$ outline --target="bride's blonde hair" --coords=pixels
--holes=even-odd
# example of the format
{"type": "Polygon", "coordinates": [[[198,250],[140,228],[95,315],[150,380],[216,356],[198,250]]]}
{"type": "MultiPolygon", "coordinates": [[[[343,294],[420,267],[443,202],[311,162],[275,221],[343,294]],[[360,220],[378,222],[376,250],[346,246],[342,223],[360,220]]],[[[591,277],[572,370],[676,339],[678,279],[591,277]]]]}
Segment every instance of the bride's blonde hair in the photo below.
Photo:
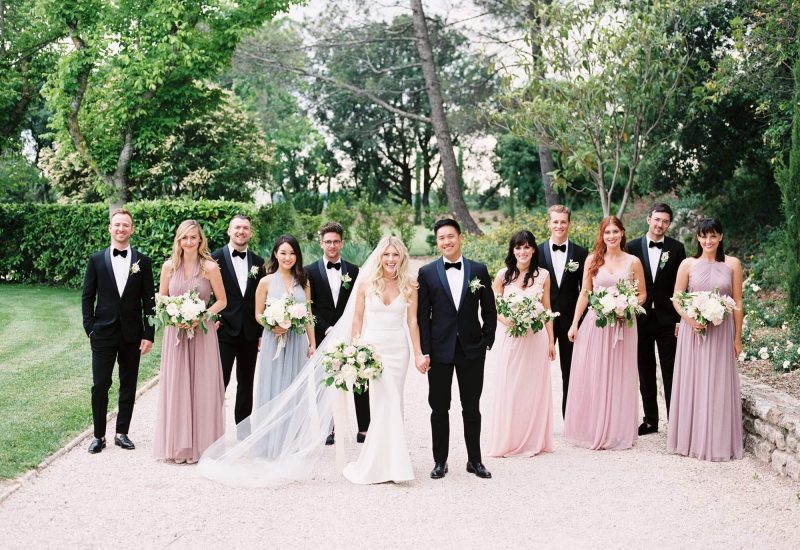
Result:
{"type": "Polygon", "coordinates": [[[399,263],[397,267],[397,278],[398,287],[406,302],[410,301],[413,289],[418,288],[418,283],[409,276],[409,256],[407,248],[401,240],[394,236],[386,236],[377,244],[372,274],[367,282],[367,293],[371,292],[381,296],[385,288],[384,279],[384,272],[382,262],[383,255],[390,246],[394,246],[397,250],[400,256],[399,263]]]}

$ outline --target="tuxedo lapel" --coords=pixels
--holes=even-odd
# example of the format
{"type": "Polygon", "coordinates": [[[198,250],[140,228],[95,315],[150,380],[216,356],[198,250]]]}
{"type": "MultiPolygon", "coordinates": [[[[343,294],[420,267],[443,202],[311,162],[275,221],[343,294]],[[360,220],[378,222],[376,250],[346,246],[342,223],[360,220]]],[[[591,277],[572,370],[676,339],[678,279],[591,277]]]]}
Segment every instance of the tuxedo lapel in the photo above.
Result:
{"type": "Polygon", "coordinates": [[[470,263],[467,259],[462,257],[463,263],[464,276],[463,281],[460,298],[459,307],[463,305],[470,282],[471,274],[471,267],[470,263]]]}
{"type": "Polygon", "coordinates": [[[114,273],[113,268],[111,257],[111,252],[110,248],[106,248],[104,254],[104,262],[109,276],[112,283],[112,287],[119,298],[119,291],[117,287],[116,280],[114,273]]]}
{"type": "MultiPolygon", "coordinates": [[[[544,243],[543,250],[543,255],[545,262],[545,266],[549,272],[550,276],[551,283],[557,291],[560,290],[557,280],[553,264],[552,257],[549,239],[544,243]]],[[[570,243],[570,248],[573,245],[570,243]]],[[[563,278],[562,281],[563,284],[563,278]]]]}
{"type": "Polygon", "coordinates": [[[645,275],[649,280],[651,284],[655,281],[650,267],[650,263],[648,249],[648,243],[646,237],[641,237],[639,240],[640,245],[639,248],[639,256],[643,264],[645,275]]]}
{"type": "MultiPolygon", "coordinates": [[[[235,289],[237,289],[241,297],[241,289],[239,285],[235,270],[233,266],[230,248],[227,245],[222,248],[222,255],[225,261],[225,264],[228,271],[233,280],[235,289]]],[[[252,262],[251,258],[247,261],[252,262]]],[[[251,256],[248,254],[248,258],[251,256]]]]}
{"type": "Polygon", "coordinates": [[[435,264],[438,277],[441,285],[445,293],[448,297],[453,308],[456,309],[454,299],[452,295],[451,291],[447,277],[445,273],[444,264],[443,260],[440,258],[435,264]]]}
{"type": "MultiPolygon", "coordinates": [[[[324,256],[318,260],[321,281],[324,283],[323,286],[326,292],[332,306],[335,308],[337,304],[334,300],[329,280],[327,274],[327,269],[325,263],[324,256]]],[[[342,266],[344,263],[342,260],[342,266]]],[[[340,293],[341,295],[341,288],[340,293]]]]}

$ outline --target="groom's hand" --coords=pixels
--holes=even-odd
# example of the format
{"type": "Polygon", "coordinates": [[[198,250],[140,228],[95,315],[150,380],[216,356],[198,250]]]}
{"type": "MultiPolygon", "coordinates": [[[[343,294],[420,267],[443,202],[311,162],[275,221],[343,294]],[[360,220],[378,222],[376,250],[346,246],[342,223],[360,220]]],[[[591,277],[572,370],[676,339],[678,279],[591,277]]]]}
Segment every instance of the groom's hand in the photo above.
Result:
{"type": "Polygon", "coordinates": [[[426,374],[430,367],[430,359],[428,355],[423,355],[421,354],[417,356],[416,361],[415,360],[417,370],[422,374],[426,374]]]}
{"type": "Polygon", "coordinates": [[[148,340],[141,340],[140,345],[140,355],[144,355],[150,351],[153,345],[153,342],[148,340]]]}

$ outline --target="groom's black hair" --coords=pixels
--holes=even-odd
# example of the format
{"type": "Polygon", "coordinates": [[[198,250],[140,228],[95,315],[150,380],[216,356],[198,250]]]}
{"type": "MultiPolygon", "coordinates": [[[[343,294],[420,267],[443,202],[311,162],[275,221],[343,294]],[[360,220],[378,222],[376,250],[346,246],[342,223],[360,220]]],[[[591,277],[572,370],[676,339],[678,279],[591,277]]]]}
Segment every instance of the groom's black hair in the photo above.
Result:
{"type": "Polygon", "coordinates": [[[435,222],[433,226],[434,237],[440,228],[447,226],[451,226],[455,228],[458,234],[461,234],[461,228],[459,224],[456,220],[449,218],[444,218],[446,219],[441,219],[435,222]]]}

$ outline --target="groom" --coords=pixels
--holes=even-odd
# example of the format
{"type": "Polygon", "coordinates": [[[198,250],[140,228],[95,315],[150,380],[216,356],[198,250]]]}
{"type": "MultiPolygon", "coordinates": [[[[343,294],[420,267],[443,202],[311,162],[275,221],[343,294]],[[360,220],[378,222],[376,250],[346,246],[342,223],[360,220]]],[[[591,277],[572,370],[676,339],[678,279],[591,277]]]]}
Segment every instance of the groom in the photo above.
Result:
{"type": "Polygon", "coordinates": [[[253,401],[253,384],[260,339],[264,328],[257,322],[255,315],[255,291],[260,279],[264,274],[264,260],[247,248],[252,235],[251,220],[248,216],[239,214],[230,219],[228,230],[229,244],[213,252],[211,257],[219,264],[228,304],[220,313],[217,330],[224,385],[227,389],[235,360],[237,385],[234,416],[237,425],[251,414],[253,401]]]}
{"type": "MultiPolygon", "coordinates": [[[[359,268],[353,264],[345,261],[341,257],[341,251],[344,244],[344,229],[338,222],[328,222],[319,229],[320,245],[323,251],[323,258],[305,267],[310,283],[312,313],[315,318],[315,338],[318,348],[322,341],[341,317],[359,273],[359,268]]],[[[359,394],[353,393],[358,427],[357,442],[364,443],[370,420],[369,391],[359,394]]],[[[335,436],[332,430],[326,441],[326,445],[333,445],[335,436]]]]}
{"type": "Polygon", "coordinates": [[[154,286],[151,259],[130,246],[129,240],[134,231],[133,215],[121,208],[111,212],[108,229],[111,237],[111,246],[93,254],[89,260],[82,289],[82,305],[83,325],[91,345],[93,385],[91,395],[94,437],[87,451],[93,454],[100,453],[106,446],[106,422],[108,403],[108,391],[112,383],[112,376],[115,363],[119,364],[119,397],[115,444],[126,450],[133,450],[135,446],[128,435],[134,405],[140,357],[151,350],[154,339],[154,328],[144,320],[154,314],[155,303],[154,286]]]}
{"type": "Polygon", "coordinates": [[[422,352],[430,357],[428,374],[434,467],[430,474],[433,479],[443,478],[448,470],[447,461],[449,449],[449,414],[453,373],[457,375],[463,418],[464,436],[468,454],[467,471],[481,478],[491,478],[491,474],[481,462],[480,440],[481,418],[479,404],[483,385],[485,353],[493,344],[497,320],[497,312],[486,265],[463,258],[461,254],[462,236],[459,224],[453,218],[436,221],[433,228],[437,246],[444,256],[420,268],[419,274],[419,302],[418,315],[422,352]]]}

